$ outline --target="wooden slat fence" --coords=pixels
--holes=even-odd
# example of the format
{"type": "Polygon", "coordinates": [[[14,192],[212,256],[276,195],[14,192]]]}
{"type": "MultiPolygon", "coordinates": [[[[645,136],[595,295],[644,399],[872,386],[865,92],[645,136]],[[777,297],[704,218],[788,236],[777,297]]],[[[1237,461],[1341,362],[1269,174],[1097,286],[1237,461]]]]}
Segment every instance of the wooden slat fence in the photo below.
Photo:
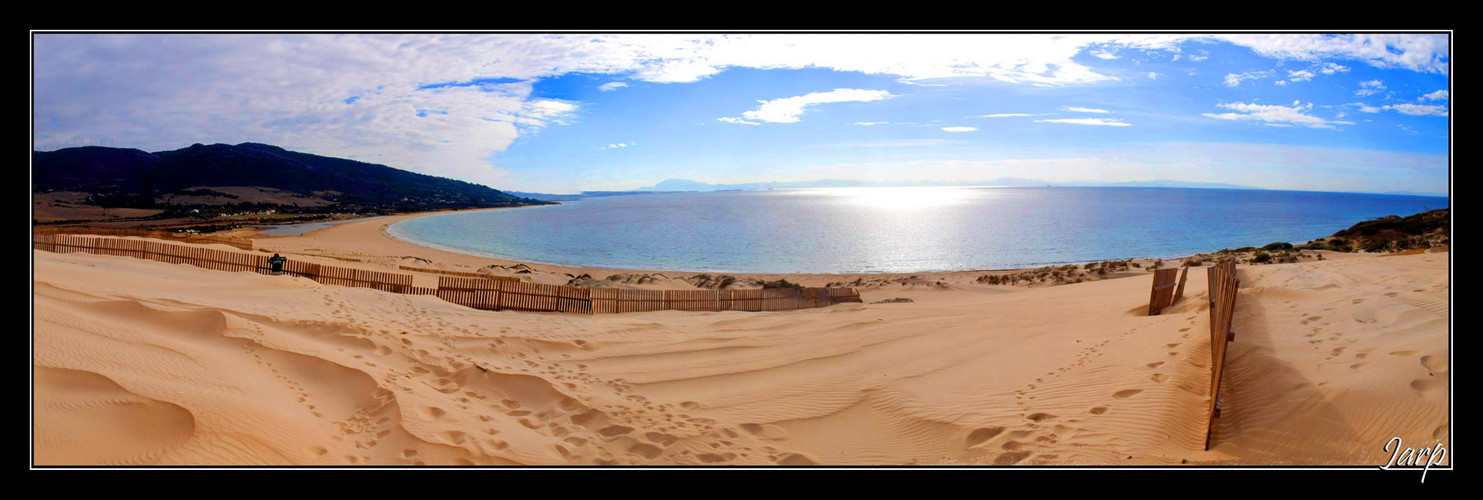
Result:
{"type": "Polygon", "coordinates": [[[1180,276],[1171,304],[1178,303],[1182,298],[1186,282],[1189,272],[1189,266],[1185,266],[1180,276]]]}
{"type": "MultiPolygon", "coordinates": [[[[156,241],[63,234],[33,234],[33,248],[61,253],[82,252],[104,255],[125,256],[175,264],[185,264],[212,270],[272,274],[267,255],[203,248],[156,241]]],[[[412,275],[328,266],[303,261],[291,260],[284,264],[284,274],[311,279],[324,284],[351,287],[363,287],[398,293],[406,293],[412,286],[412,275]]]]}
{"type": "Polygon", "coordinates": [[[722,310],[751,311],[762,311],[762,289],[749,289],[747,290],[729,290],[719,291],[722,310]]]}
{"type": "Polygon", "coordinates": [[[593,313],[619,313],[656,311],[668,309],[663,290],[637,290],[625,289],[598,288],[589,290],[593,305],[592,309],[593,313]]]}
{"type": "Polygon", "coordinates": [[[1176,290],[1176,280],[1179,270],[1175,268],[1156,269],[1153,274],[1153,279],[1148,311],[1149,316],[1160,314],[1161,310],[1173,304],[1176,290]]]}
{"type": "MultiPolygon", "coordinates": [[[[437,288],[414,287],[412,275],[332,266],[290,259],[282,265],[284,274],[313,280],[328,285],[371,288],[394,293],[436,296],[443,300],[475,309],[566,312],[583,314],[616,313],[668,310],[701,311],[779,311],[821,307],[847,302],[861,302],[858,291],[852,288],[791,288],[732,290],[644,290],[601,288],[594,289],[523,282],[511,278],[472,273],[455,276],[453,271],[415,270],[440,274],[437,288]]],[[[82,252],[106,255],[126,256],[177,264],[187,264],[212,270],[253,272],[271,274],[267,255],[218,250],[153,241],[64,234],[33,234],[33,248],[58,253],[82,252]]]]}
{"type": "Polygon", "coordinates": [[[253,250],[254,246],[253,240],[244,238],[232,238],[205,236],[198,233],[184,233],[162,230],[115,228],[39,226],[31,228],[34,235],[70,234],[75,235],[120,236],[131,236],[199,244],[218,244],[231,246],[245,250],[253,250]]]}
{"type": "Polygon", "coordinates": [[[665,290],[664,295],[665,304],[667,309],[687,311],[720,311],[720,294],[713,290],[665,290]]]}
{"type": "Polygon", "coordinates": [[[1228,343],[1234,340],[1234,332],[1232,322],[1239,285],[1234,261],[1227,260],[1208,269],[1210,300],[1211,365],[1212,369],[1209,409],[1209,419],[1205,449],[1209,449],[1214,429],[1215,419],[1219,417],[1221,409],[1219,391],[1228,343]]]}
{"type": "Polygon", "coordinates": [[[477,309],[573,312],[585,314],[603,314],[671,310],[694,311],[778,311],[827,306],[847,302],[862,302],[855,289],[835,288],[722,290],[647,290],[604,288],[585,288],[447,276],[441,276],[437,296],[445,300],[477,309]]]}

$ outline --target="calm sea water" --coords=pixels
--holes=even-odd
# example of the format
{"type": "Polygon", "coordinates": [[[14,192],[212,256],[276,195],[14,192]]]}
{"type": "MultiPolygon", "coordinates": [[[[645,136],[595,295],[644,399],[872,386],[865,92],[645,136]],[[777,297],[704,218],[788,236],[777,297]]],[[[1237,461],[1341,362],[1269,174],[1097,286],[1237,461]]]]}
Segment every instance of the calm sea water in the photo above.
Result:
{"type": "Polygon", "coordinates": [[[925,187],[921,188],[841,188],[670,194],[593,198],[561,205],[429,216],[396,223],[389,232],[402,239],[458,251],[539,263],[619,268],[746,272],[902,272],[1015,268],[1137,257],[1165,258],[1280,241],[1303,242],[1344,229],[1360,221],[1388,215],[1405,215],[1449,206],[1446,198],[1410,196],[1278,191],[1157,188],[1061,188],[925,187]]]}

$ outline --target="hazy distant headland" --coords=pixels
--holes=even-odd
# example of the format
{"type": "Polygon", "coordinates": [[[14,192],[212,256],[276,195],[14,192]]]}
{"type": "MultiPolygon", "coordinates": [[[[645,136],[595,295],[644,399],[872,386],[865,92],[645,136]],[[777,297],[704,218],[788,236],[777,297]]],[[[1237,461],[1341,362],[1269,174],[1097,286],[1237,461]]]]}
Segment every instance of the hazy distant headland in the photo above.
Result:
{"type": "MultiPolygon", "coordinates": [[[[597,197],[688,192],[743,191],[781,189],[880,187],[965,187],[972,186],[995,187],[1109,187],[1267,190],[1263,188],[1227,183],[1162,180],[1111,182],[1089,181],[1054,182],[1036,179],[1002,177],[996,179],[973,182],[889,181],[870,181],[839,179],[821,179],[809,181],[734,183],[736,184],[716,184],[686,179],[670,178],[651,186],[625,191],[586,191],[576,194],[554,194],[510,191],[509,193],[524,197],[548,201],[572,201],[597,197]]],[[[1447,193],[1399,192],[1365,193],[1421,196],[1447,196],[1447,193]]]]}

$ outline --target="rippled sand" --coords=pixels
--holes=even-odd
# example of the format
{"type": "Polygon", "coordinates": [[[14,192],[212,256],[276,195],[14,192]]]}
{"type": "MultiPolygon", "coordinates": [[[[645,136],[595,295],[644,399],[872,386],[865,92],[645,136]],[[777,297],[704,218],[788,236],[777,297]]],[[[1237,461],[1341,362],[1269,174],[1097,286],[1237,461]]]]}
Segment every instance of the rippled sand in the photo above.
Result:
{"type": "Polygon", "coordinates": [[[1448,253],[1375,257],[1243,268],[1226,384],[1225,409],[1210,452],[1203,451],[1210,360],[1204,272],[1191,273],[1185,299],[1158,317],[1146,317],[1147,277],[1012,291],[999,287],[867,290],[864,303],[779,313],[673,311],[599,316],[474,311],[429,297],[325,286],[303,279],[212,271],[127,258],[36,251],[34,283],[35,463],[40,464],[1145,464],[1256,463],[1385,464],[1384,442],[1398,435],[1410,446],[1448,439],[1448,253]],[[912,303],[868,304],[891,296],[913,298],[912,303]]]}

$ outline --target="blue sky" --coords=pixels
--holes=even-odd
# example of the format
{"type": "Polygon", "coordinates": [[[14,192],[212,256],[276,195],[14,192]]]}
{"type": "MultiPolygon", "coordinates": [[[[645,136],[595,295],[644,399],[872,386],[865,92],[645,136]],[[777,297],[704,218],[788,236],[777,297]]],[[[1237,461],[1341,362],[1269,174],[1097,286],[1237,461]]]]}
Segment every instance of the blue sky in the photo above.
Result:
{"type": "Polygon", "coordinates": [[[300,151],[346,157],[518,191],[562,193],[640,188],[673,177],[716,183],[845,179],[900,182],[971,183],[1009,177],[1061,182],[1171,180],[1226,183],[1278,189],[1377,192],[1446,192],[1448,184],[1449,47],[1446,35],[1133,35],[1088,33],[1071,35],[619,35],[72,35],[35,35],[35,135],[37,150],[96,143],[161,150],[201,143],[265,142],[300,151]]]}

